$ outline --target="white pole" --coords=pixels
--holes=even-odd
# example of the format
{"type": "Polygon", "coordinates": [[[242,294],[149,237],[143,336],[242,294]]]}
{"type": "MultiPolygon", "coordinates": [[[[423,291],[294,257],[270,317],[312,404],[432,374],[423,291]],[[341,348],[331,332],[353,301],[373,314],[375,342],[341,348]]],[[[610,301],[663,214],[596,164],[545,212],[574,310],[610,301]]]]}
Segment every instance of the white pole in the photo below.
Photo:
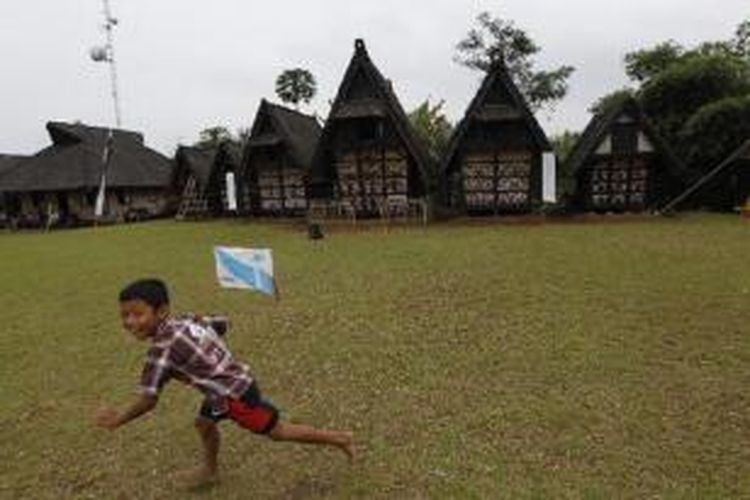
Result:
{"type": "Polygon", "coordinates": [[[118,23],[117,19],[112,16],[111,8],[109,0],[103,0],[104,4],[104,11],[106,19],[104,27],[106,32],[107,40],[107,50],[108,56],[107,60],[110,64],[110,68],[112,95],[114,103],[115,119],[116,127],[121,128],[121,112],[118,87],[118,79],[115,55],[114,42],[114,29],[118,23]]]}
{"type": "MultiPolygon", "coordinates": [[[[114,29],[118,23],[117,19],[113,17],[109,0],[103,0],[105,20],[104,28],[106,33],[106,62],[108,62],[110,67],[111,91],[114,106],[115,128],[122,128],[121,112],[118,87],[118,80],[114,44],[114,29]]],[[[113,151],[114,137],[114,132],[113,127],[109,127],[102,158],[102,168],[99,187],[95,204],[95,220],[99,220],[104,214],[106,198],[107,171],[113,151]]]]}
{"type": "Polygon", "coordinates": [[[102,158],[102,172],[99,187],[95,204],[95,217],[97,220],[104,215],[106,188],[106,176],[110,158],[112,153],[113,131],[110,127],[108,133],[102,158]]]}

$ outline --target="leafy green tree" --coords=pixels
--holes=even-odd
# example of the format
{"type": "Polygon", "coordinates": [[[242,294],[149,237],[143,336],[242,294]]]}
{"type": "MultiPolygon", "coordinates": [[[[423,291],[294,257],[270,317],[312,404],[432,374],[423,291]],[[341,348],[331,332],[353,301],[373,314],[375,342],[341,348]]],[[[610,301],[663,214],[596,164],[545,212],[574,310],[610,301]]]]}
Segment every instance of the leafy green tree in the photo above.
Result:
{"type": "Polygon", "coordinates": [[[409,119],[418,134],[428,146],[431,153],[434,157],[439,158],[444,154],[454,128],[445,115],[443,109],[445,101],[441,101],[432,106],[428,98],[418,107],[409,114],[409,119]]]}
{"type": "Polygon", "coordinates": [[[581,133],[568,130],[566,130],[561,133],[555,135],[551,137],[550,141],[557,157],[561,163],[566,162],[575,147],[581,136],[581,133]]]}
{"type": "Polygon", "coordinates": [[[568,130],[562,131],[562,133],[552,136],[550,140],[554,149],[556,157],[559,159],[557,170],[557,186],[558,196],[561,201],[567,199],[573,194],[575,187],[575,179],[573,173],[569,168],[569,158],[574,149],[581,137],[581,133],[568,130]]]}
{"type": "Polygon", "coordinates": [[[250,127],[241,127],[236,130],[235,137],[236,141],[239,146],[244,147],[246,143],[249,139],[252,131],[250,127]]]}
{"type": "Polygon", "coordinates": [[[315,95],[317,91],[317,83],[312,73],[306,69],[298,68],[283,71],[276,81],[276,94],[283,102],[293,104],[297,109],[300,102],[309,103],[315,95]]]}
{"type": "Polygon", "coordinates": [[[736,30],[734,39],[732,40],[733,50],[737,56],[747,59],[750,59],[750,19],[741,22],[736,30]]]}
{"type": "Polygon", "coordinates": [[[750,93],[750,65],[744,64],[736,56],[714,54],[709,56],[692,55],[654,77],[643,85],[640,94],[640,98],[645,110],[655,121],[660,132],[674,142],[678,137],[682,128],[694,114],[698,112],[702,107],[721,100],[750,93]]]}
{"type": "Polygon", "coordinates": [[[227,144],[237,147],[243,147],[250,134],[250,128],[238,128],[235,133],[225,126],[217,125],[218,126],[209,127],[203,130],[199,134],[199,140],[192,146],[207,149],[214,149],[218,150],[222,145],[227,144]]]}
{"type": "Polygon", "coordinates": [[[612,107],[620,105],[625,100],[636,96],[636,91],[631,88],[622,88],[600,98],[591,105],[588,110],[591,113],[597,115],[605,112],[612,108],[612,107]]]}
{"type": "Polygon", "coordinates": [[[692,165],[699,166],[702,173],[711,168],[728,154],[750,137],[750,93],[741,97],[732,97],[716,101],[702,107],[691,116],[680,132],[679,140],[686,159],[692,165]]]}
{"type": "Polygon", "coordinates": [[[630,79],[641,83],[649,80],[667,69],[672,65],[679,61],[686,51],[682,46],[671,40],[658,44],[652,48],[642,49],[626,54],[625,59],[625,72],[630,79]]]}
{"type": "Polygon", "coordinates": [[[235,140],[231,132],[227,127],[221,126],[212,126],[214,127],[209,127],[201,131],[199,135],[199,139],[193,146],[204,148],[218,148],[222,143],[235,140]]]}
{"type": "Polygon", "coordinates": [[[552,107],[566,95],[568,90],[568,79],[574,71],[574,67],[565,65],[553,70],[535,70],[533,58],[541,49],[524,30],[519,28],[511,21],[492,16],[489,12],[481,12],[476,19],[478,27],[471,29],[466,36],[456,46],[454,61],[469,68],[486,72],[490,70],[494,64],[502,63],[507,67],[515,82],[533,110],[537,110],[546,107],[552,107]]]}
{"type": "MultiPolygon", "coordinates": [[[[747,137],[747,98],[750,94],[750,19],[739,24],[731,39],[705,41],[691,48],[684,47],[671,40],[652,47],[631,52],[625,56],[626,73],[638,86],[635,95],[662,135],[694,171],[704,171],[719,162],[747,137]]],[[[618,96],[616,92],[597,101],[591,109],[600,110],[618,96]]]]}
{"type": "Polygon", "coordinates": [[[750,59],[750,20],[746,20],[738,25],[733,38],[729,40],[709,41],[704,42],[689,50],[672,40],[660,43],[653,47],[634,51],[625,55],[626,74],[632,80],[639,83],[646,83],[676,65],[684,64],[707,58],[750,59]]]}

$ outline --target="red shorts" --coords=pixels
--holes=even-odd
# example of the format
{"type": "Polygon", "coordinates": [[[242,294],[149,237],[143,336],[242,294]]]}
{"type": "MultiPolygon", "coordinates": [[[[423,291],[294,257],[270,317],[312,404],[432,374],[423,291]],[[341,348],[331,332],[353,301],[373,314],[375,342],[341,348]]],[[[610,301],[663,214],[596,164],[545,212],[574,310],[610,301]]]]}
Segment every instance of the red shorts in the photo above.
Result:
{"type": "Polygon", "coordinates": [[[226,398],[218,402],[205,399],[200,409],[200,416],[216,422],[226,419],[231,419],[240,426],[259,434],[267,434],[274,428],[279,418],[279,411],[272,403],[263,399],[256,383],[253,383],[240,399],[226,398]]]}

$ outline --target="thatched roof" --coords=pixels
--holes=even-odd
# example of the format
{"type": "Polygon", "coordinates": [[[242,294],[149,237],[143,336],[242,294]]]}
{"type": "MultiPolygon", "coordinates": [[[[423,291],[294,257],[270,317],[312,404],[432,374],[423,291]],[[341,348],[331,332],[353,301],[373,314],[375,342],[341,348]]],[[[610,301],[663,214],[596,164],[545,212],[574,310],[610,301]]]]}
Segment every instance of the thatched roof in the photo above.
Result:
{"type": "Polygon", "coordinates": [[[425,146],[414,130],[393,89],[391,84],[380,72],[370,58],[363,40],[357,39],[355,43],[355,52],[346,71],[320,138],[313,162],[313,182],[327,182],[327,166],[325,162],[325,152],[328,148],[332,132],[341,120],[349,118],[375,116],[389,118],[410,155],[414,160],[426,183],[434,177],[431,167],[431,159],[425,146]],[[348,92],[358,75],[364,75],[368,83],[374,91],[374,98],[347,99],[348,92]]]}
{"type": "Polygon", "coordinates": [[[672,211],[692,197],[698,195],[701,191],[710,187],[721,175],[726,173],[744,161],[750,162],[750,138],[744,143],[717,166],[703,176],[694,183],[686,190],[664,207],[662,211],[667,213],[672,211]]]}
{"type": "Polygon", "coordinates": [[[17,166],[20,162],[27,157],[16,155],[0,155],[0,177],[5,173],[11,170],[17,166]]]}
{"type": "Polygon", "coordinates": [[[241,163],[241,148],[233,142],[227,141],[216,147],[179,146],[175,158],[177,169],[175,180],[178,189],[182,189],[189,176],[193,176],[196,180],[198,186],[201,191],[214,188],[224,180],[224,175],[230,171],[237,173],[241,163]]]}
{"type": "Polygon", "coordinates": [[[217,150],[213,148],[204,148],[189,146],[179,146],[175,158],[178,170],[194,176],[199,186],[204,187],[208,184],[214,165],[217,153],[217,150]]]}
{"type": "Polygon", "coordinates": [[[684,177],[686,170],[683,164],[676,156],[668,145],[658,133],[635,98],[629,97],[593,117],[584,131],[567,161],[568,165],[568,172],[577,175],[587,160],[596,150],[602,141],[611,130],[617,119],[623,115],[628,115],[637,121],[640,128],[666,162],[666,167],[671,175],[677,178],[684,177]]]}
{"type": "MultiPolygon", "coordinates": [[[[47,128],[53,144],[33,156],[20,160],[14,168],[0,176],[0,191],[16,192],[47,191],[65,191],[97,188],[100,183],[103,164],[103,156],[110,129],[76,124],[49,122],[47,128]]],[[[131,131],[113,130],[112,152],[107,173],[107,186],[111,188],[167,188],[172,181],[173,164],[169,159],[144,145],[142,135],[131,131]]]]}
{"type": "Polygon", "coordinates": [[[248,165],[254,150],[264,147],[273,146],[285,146],[296,167],[306,169],[310,168],[318,141],[321,135],[322,129],[316,118],[269,102],[263,98],[260,105],[254,121],[244,154],[244,165],[248,165]]]}
{"type": "Polygon", "coordinates": [[[442,171],[446,171],[453,161],[472,123],[479,122],[504,122],[521,121],[530,135],[536,147],[543,151],[551,151],[552,148],[544,132],[528,106],[526,101],[509,74],[504,64],[497,62],[491,67],[484,79],[479,89],[469,105],[464,117],[455,129],[443,160],[442,171]],[[504,104],[490,103],[490,93],[499,89],[510,102],[504,104]]]}

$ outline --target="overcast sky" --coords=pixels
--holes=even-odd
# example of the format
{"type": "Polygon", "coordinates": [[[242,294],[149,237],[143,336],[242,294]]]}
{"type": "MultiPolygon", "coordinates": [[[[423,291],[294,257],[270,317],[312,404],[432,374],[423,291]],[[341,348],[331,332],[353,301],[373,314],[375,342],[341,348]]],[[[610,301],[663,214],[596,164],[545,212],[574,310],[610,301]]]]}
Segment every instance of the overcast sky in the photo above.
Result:
{"type": "MultiPolygon", "coordinates": [[[[624,53],[670,39],[689,46],[704,40],[730,39],[739,23],[750,16],[750,1],[746,0],[436,0],[278,0],[111,0],[114,14],[121,22],[115,34],[124,128],[144,132],[148,144],[171,156],[178,143],[194,143],[201,129],[220,124],[234,129],[250,126],[261,97],[274,98],[274,80],[282,70],[299,66],[310,69],[318,79],[319,93],[309,110],[325,115],[353,51],[354,38],[364,37],[373,61],[393,84],[404,107],[409,111],[426,98],[445,99],[448,116],[454,121],[460,118],[479,85],[479,75],[452,62],[455,45],[474,24],[475,15],[484,10],[515,21],[542,47],[537,66],[547,69],[568,63],[576,68],[567,97],[553,113],[538,113],[538,118],[549,136],[566,129],[582,130],[589,118],[586,109],[597,97],[627,84],[622,63],[624,53]]],[[[93,63],[88,56],[89,48],[104,41],[102,0],[1,0],[0,9],[0,153],[31,154],[50,143],[43,125],[49,120],[80,121],[93,125],[108,125],[114,122],[107,65],[93,63]]]]}

